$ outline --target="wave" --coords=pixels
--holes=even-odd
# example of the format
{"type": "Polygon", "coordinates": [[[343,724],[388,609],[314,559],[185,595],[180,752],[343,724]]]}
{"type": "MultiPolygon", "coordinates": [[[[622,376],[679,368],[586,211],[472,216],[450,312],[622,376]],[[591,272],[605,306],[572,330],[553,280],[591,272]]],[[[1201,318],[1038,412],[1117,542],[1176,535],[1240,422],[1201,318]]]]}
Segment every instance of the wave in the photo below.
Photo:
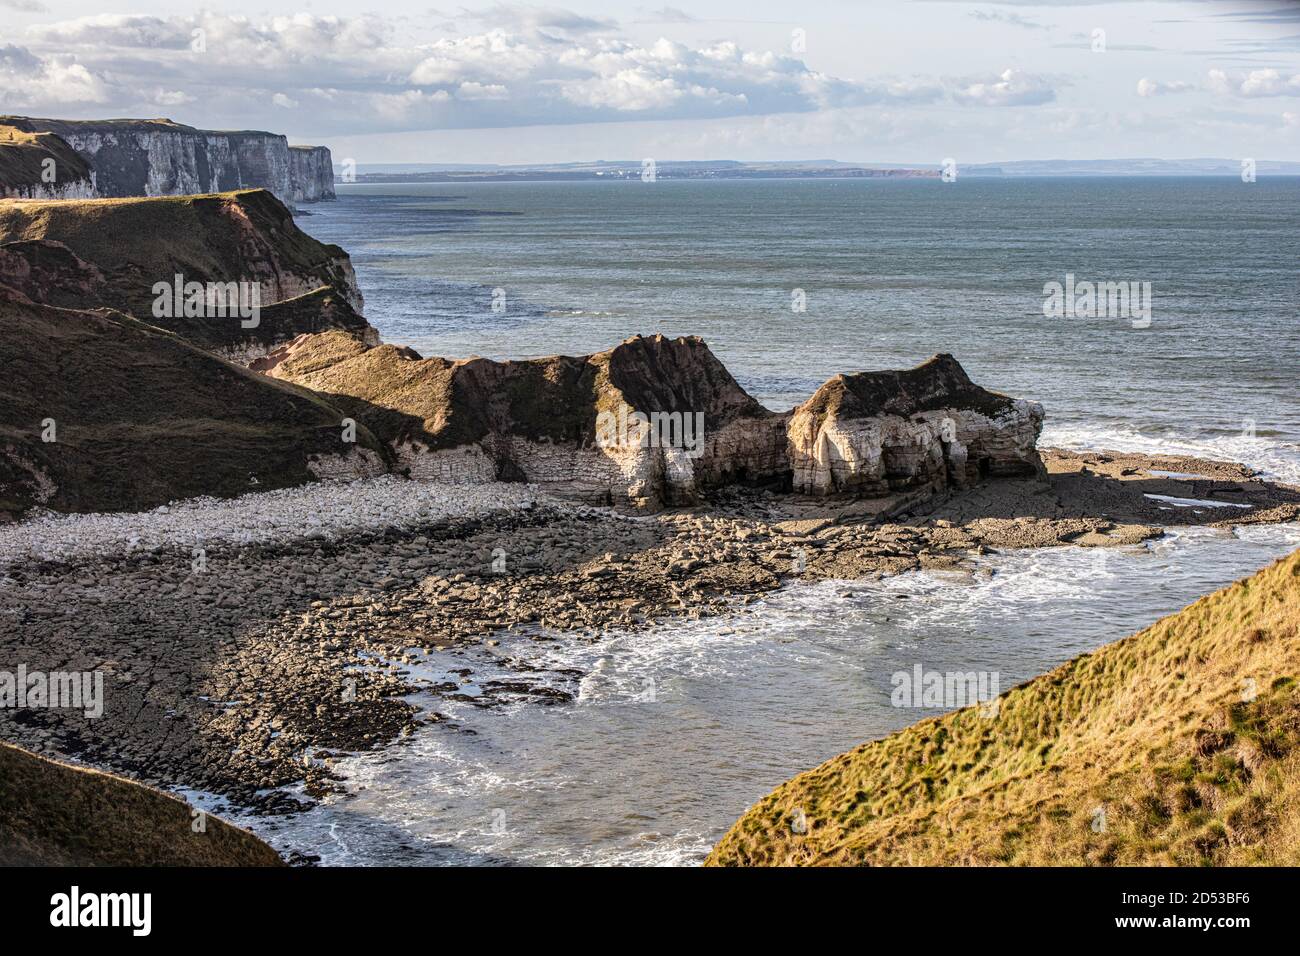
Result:
{"type": "Polygon", "coordinates": [[[727,616],[670,621],[650,631],[615,633],[595,642],[560,634],[500,635],[500,645],[448,649],[406,666],[413,678],[435,684],[457,679],[466,700],[410,698],[450,717],[386,749],[342,759],[345,792],[304,813],[271,819],[233,816],[280,849],[316,854],[323,865],[500,864],[691,865],[699,861],[736,816],[776,783],[845,749],[913,722],[930,711],[898,709],[889,702],[890,675],[920,663],[939,670],[987,670],[1000,674],[1005,687],[1135,630],[1300,545],[1300,524],[1178,529],[1155,541],[1120,549],[1055,548],[994,553],[972,559],[970,573],[920,571],[874,581],[791,584],[727,616]],[[568,691],[573,699],[557,707],[512,700],[486,707],[477,699],[496,680],[551,686],[568,691]]]}
{"type": "Polygon", "coordinates": [[[1172,433],[1144,432],[1130,426],[1048,425],[1044,429],[1039,445],[1075,451],[1107,450],[1196,457],[1219,461],[1243,463],[1257,470],[1267,479],[1300,485],[1300,444],[1257,435],[1230,434],[1207,437],[1194,437],[1172,433]]]}

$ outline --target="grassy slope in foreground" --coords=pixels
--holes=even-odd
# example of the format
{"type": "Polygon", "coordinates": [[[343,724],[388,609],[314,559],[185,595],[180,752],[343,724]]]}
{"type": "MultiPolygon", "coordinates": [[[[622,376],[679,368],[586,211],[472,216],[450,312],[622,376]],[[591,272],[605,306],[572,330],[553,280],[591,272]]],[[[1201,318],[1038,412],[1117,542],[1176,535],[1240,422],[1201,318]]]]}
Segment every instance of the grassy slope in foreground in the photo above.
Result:
{"type": "Polygon", "coordinates": [[[861,746],[787,782],[751,808],[713,849],[709,865],[939,865],[966,864],[1069,865],[1300,865],[1300,658],[1300,551],[1272,566],[1205,598],[1128,638],[1086,654],[1005,693],[994,718],[973,707],[920,722],[888,737],[861,746]],[[797,810],[806,815],[806,833],[792,832],[797,810]]]}
{"type": "Polygon", "coordinates": [[[277,866],[282,864],[274,850],[253,835],[210,815],[203,820],[202,832],[195,832],[190,806],[178,798],[118,776],[64,764],[0,742],[0,865],[191,866],[277,866]]]}

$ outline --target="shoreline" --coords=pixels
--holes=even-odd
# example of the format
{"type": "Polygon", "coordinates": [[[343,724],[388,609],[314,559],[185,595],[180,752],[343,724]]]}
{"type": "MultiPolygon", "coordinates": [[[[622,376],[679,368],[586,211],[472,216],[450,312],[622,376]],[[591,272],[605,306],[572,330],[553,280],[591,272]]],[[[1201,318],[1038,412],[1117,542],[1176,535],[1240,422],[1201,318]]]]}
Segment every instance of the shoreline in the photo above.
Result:
{"type": "MultiPolygon", "coordinates": [[[[207,792],[257,813],[291,812],[307,804],[284,790],[300,786],[308,801],[340,789],[334,755],[382,750],[423,724],[457,725],[436,711],[436,698],[460,693],[456,683],[432,688],[435,705],[421,713],[406,698],[419,689],[404,671],[426,650],[486,643],[507,629],[545,639],[593,639],[606,630],[645,630],[667,621],[728,613],[792,581],[875,579],[915,569],[960,569],[971,555],[1017,547],[1119,547],[1159,537],[1167,527],[1300,521],[1300,489],[1254,480],[1243,465],[1168,457],[1045,451],[1049,480],[998,480],[921,501],[808,499],[736,488],[713,495],[706,505],[635,517],[540,496],[523,486],[425,485],[388,478],[357,484],[329,483],[223,501],[183,502],[137,516],[73,516],[0,527],[0,613],[18,625],[10,652],[33,667],[103,670],[109,687],[103,720],[69,719],[58,711],[0,712],[6,738],[36,751],[114,770],[146,782],[207,792]],[[209,527],[202,574],[174,527],[196,518],[237,517],[228,529],[209,527]],[[38,525],[46,530],[44,560],[16,563],[12,543],[24,529],[38,525]],[[265,506],[288,501],[314,522],[268,534],[265,506]],[[1175,507],[1148,494],[1192,500],[1222,497],[1224,508],[1175,507]],[[54,561],[50,535],[61,535],[72,561],[54,561]],[[467,514],[431,504],[449,498],[467,514]],[[1151,472],[1207,475],[1189,481],[1151,472]],[[314,497],[338,508],[306,509],[314,497]]],[[[487,694],[548,704],[572,699],[562,691],[531,692],[507,681],[487,694]]]]}

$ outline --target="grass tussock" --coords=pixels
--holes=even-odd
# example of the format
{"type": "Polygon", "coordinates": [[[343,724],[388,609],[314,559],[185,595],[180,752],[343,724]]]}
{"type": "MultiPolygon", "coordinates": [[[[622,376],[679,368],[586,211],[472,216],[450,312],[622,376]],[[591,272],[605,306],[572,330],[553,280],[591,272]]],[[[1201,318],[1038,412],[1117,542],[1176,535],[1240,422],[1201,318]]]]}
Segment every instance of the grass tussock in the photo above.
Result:
{"type": "Polygon", "coordinates": [[[713,849],[709,865],[1298,865],[1300,855],[1300,551],[1249,578],[1238,582],[1127,638],[1083,656],[1001,695],[996,718],[973,707],[921,722],[881,740],[867,743],[789,781],[752,807],[713,849]]]}

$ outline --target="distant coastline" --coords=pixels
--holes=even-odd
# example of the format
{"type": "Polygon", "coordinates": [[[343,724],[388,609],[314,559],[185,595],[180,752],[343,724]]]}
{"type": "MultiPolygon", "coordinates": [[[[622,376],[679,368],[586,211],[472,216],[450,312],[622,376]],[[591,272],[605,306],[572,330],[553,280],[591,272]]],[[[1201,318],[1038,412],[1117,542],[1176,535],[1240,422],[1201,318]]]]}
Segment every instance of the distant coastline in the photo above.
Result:
{"type": "MultiPolygon", "coordinates": [[[[652,179],[683,180],[831,179],[858,178],[908,179],[913,178],[939,179],[944,174],[941,163],[886,164],[815,160],[782,162],[635,160],[526,165],[407,163],[359,164],[346,159],[334,166],[336,184],[382,184],[642,180],[652,166],[652,179]]],[[[1021,160],[963,165],[958,158],[954,167],[959,178],[986,178],[1182,176],[1241,178],[1244,159],[1212,158],[1177,160],[1143,158],[1137,159],[1069,160],[1021,160]]],[[[1251,160],[1256,176],[1300,176],[1300,161],[1251,160]]]]}

